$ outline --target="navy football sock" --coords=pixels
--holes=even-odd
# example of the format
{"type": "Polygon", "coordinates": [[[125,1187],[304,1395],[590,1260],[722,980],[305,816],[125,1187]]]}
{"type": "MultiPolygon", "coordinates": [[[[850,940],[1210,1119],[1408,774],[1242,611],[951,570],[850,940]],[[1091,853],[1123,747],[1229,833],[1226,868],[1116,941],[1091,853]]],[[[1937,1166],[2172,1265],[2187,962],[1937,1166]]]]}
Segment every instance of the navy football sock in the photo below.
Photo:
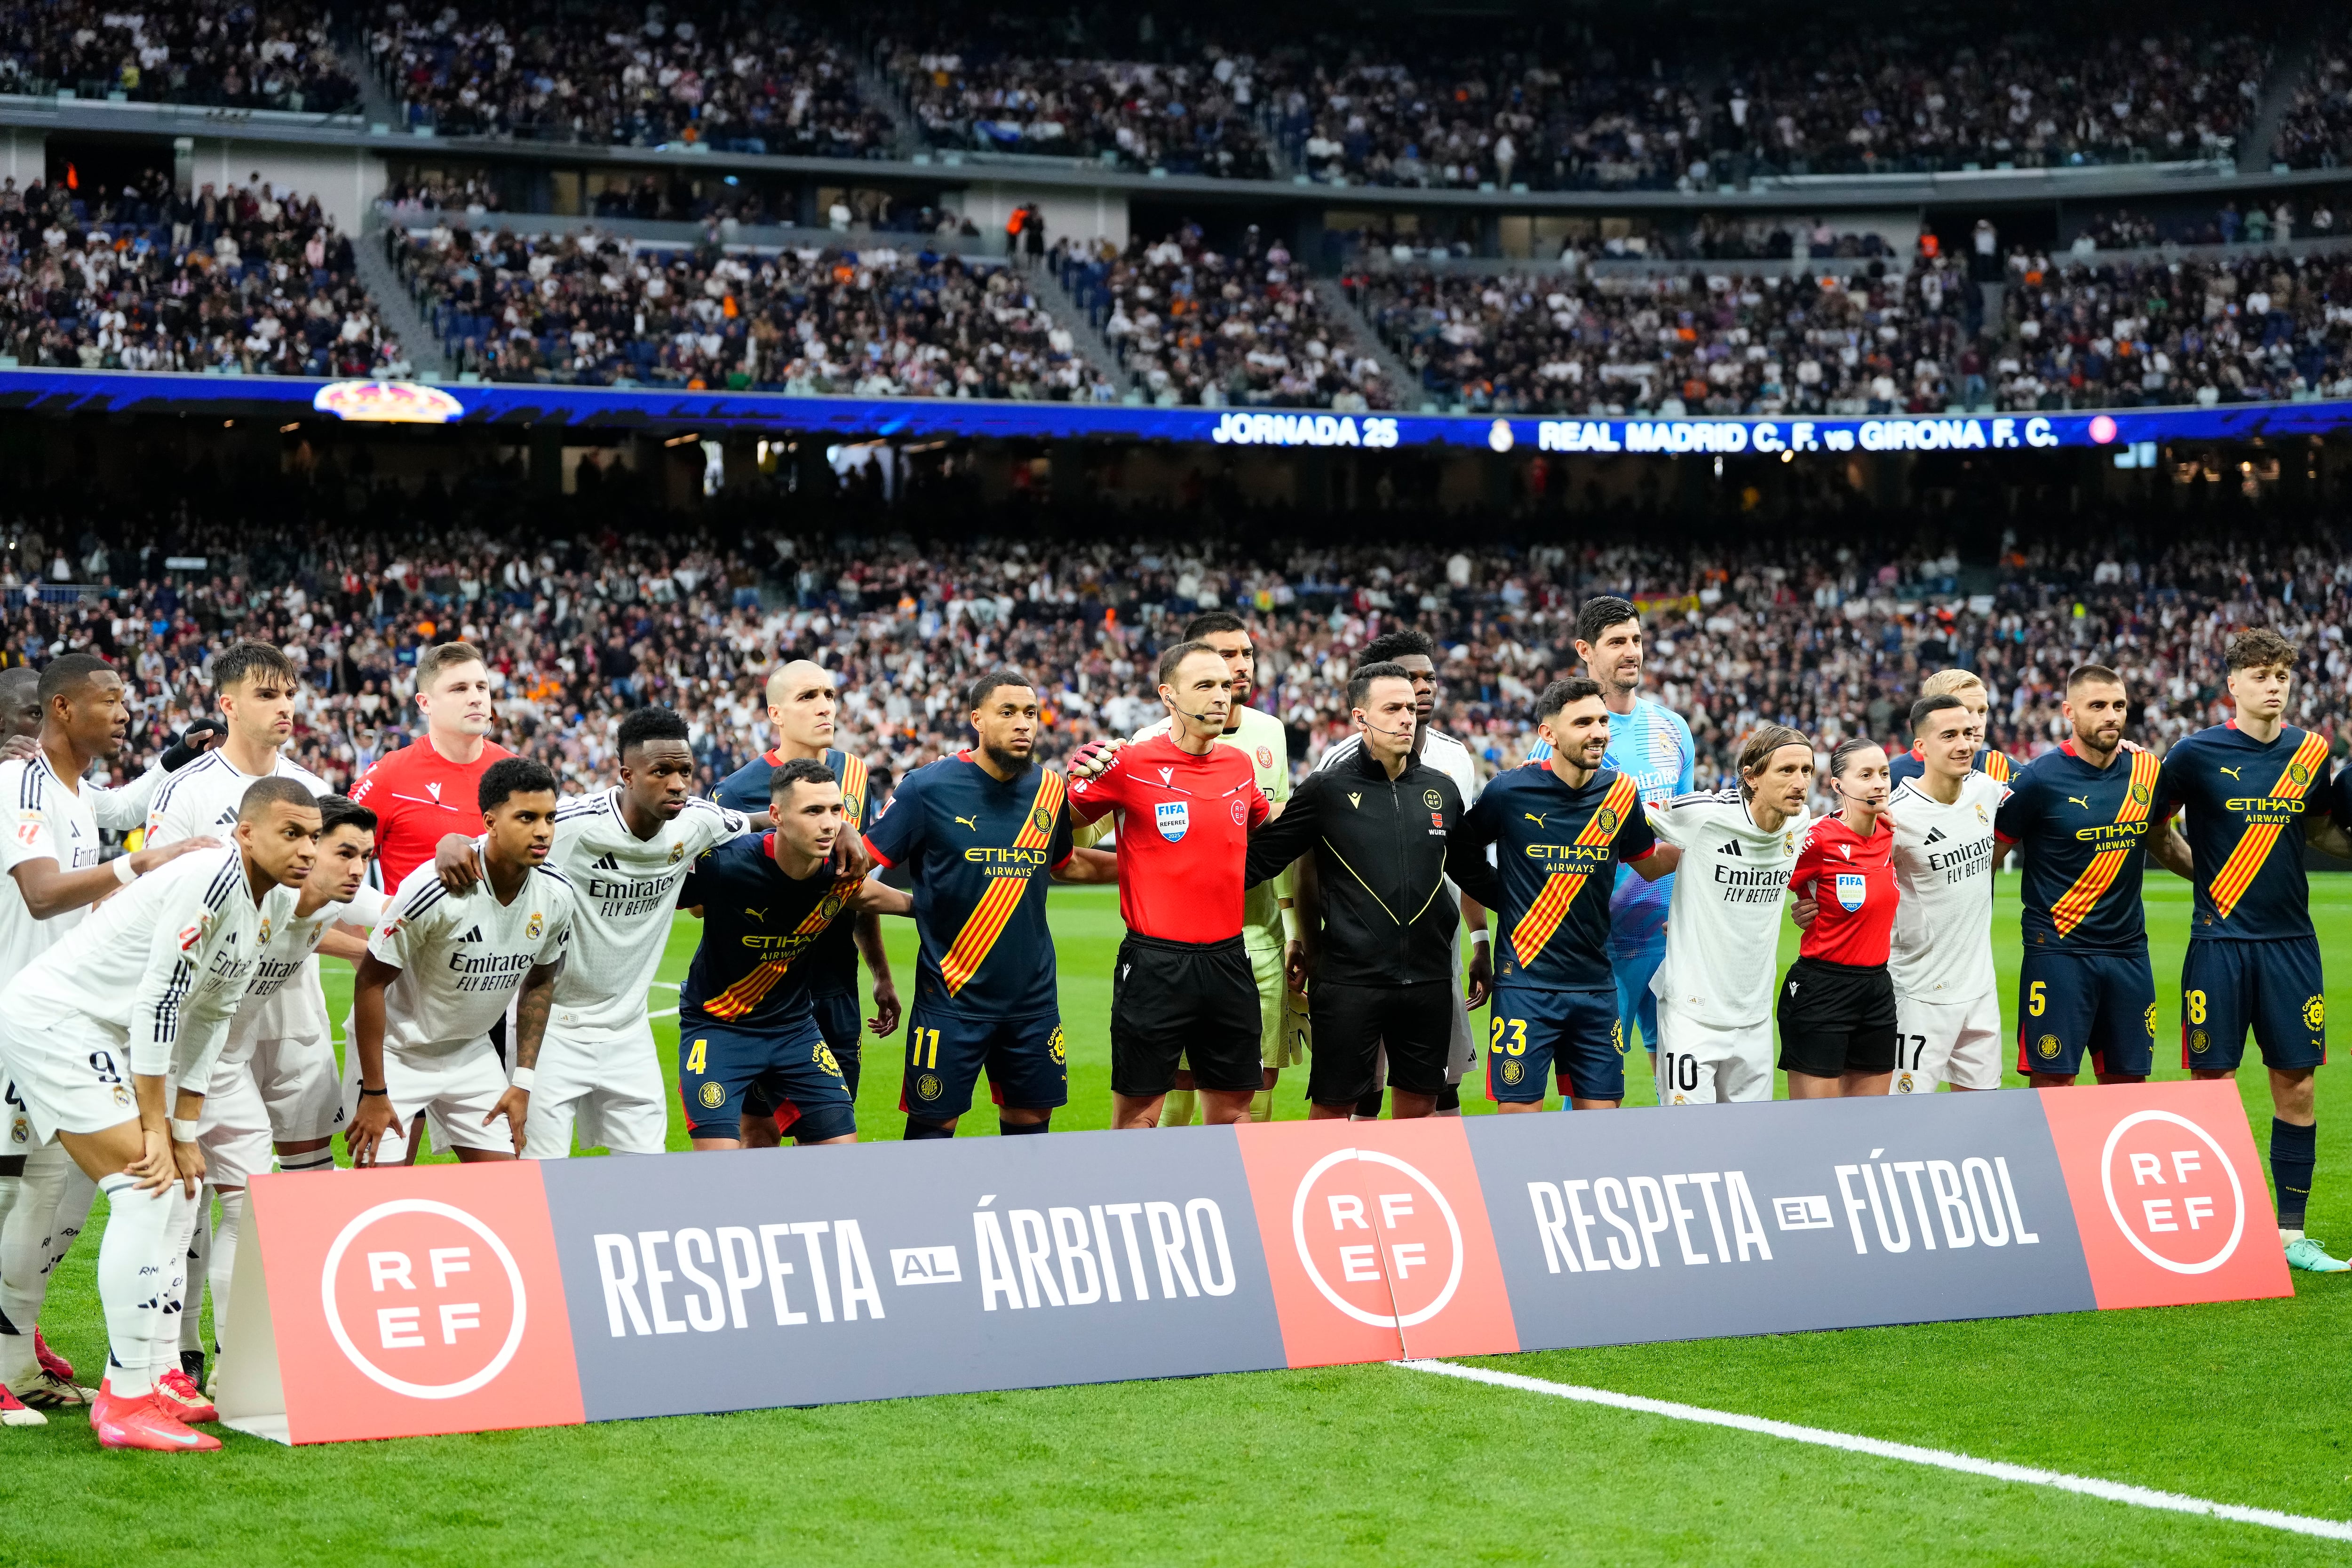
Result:
{"type": "Polygon", "coordinates": [[[2269,1155],[2277,1199],[2278,1226],[2284,1230],[2302,1230],[2315,1164],[2315,1125],[2298,1126],[2274,1118],[2269,1155]]]}
{"type": "Polygon", "coordinates": [[[1050,1131],[1050,1115],[1046,1121],[1032,1123],[1016,1123],[1000,1117],[1000,1133],[1006,1136],[1041,1134],[1050,1131]]]}
{"type": "Polygon", "coordinates": [[[914,1141],[951,1138],[954,1134],[952,1128],[940,1123],[921,1121],[909,1116],[904,1135],[905,1141],[914,1141]]]}

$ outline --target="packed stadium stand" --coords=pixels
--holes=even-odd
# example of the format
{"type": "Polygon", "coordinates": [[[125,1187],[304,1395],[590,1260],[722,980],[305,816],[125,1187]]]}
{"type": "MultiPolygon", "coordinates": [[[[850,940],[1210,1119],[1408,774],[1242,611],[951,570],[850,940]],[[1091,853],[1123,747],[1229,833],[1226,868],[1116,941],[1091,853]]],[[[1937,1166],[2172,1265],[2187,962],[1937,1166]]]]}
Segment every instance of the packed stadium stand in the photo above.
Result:
{"type": "Polygon", "coordinates": [[[1524,754],[1534,693],[1571,666],[1575,608],[1594,594],[1626,594],[1644,607],[1654,693],[1693,723],[1706,783],[1759,721],[1791,722],[1825,743],[1854,732],[1897,740],[1919,678],[1955,662],[1980,670],[1994,693],[1994,742],[2026,756],[2064,737],[2057,708],[2065,669],[2096,658],[2124,669],[2151,746],[2224,717],[2219,652],[2234,626],[2270,624],[2304,644],[2311,665],[2289,719],[2338,736],[2352,721],[2346,696],[2352,579],[2331,520],[2221,486],[2197,488],[2184,509],[2126,516],[2020,514],[1990,563],[1969,566],[1917,520],[1847,502],[1808,509],[1809,521],[1676,522],[1620,504],[1566,529],[1525,513],[1480,529],[1402,499],[1334,528],[1185,487],[1197,500],[1137,510],[985,500],[968,470],[935,454],[887,507],[854,481],[824,493],[739,487],[694,515],[652,513],[627,468],[597,469],[572,497],[532,494],[510,470],[403,484],[332,453],[278,479],[226,479],[210,468],[152,475],[131,496],[10,486],[0,499],[13,548],[3,580],[8,650],[92,646],[131,672],[141,748],[152,749],[202,701],[208,653],[240,633],[283,645],[306,673],[297,748],[305,764],[341,783],[402,738],[418,648],[457,636],[491,647],[502,728],[578,784],[609,772],[610,725],[625,708],[661,701],[690,716],[707,784],[765,744],[760,681],[777,658],[807,652],[841,672],[846,734],[891,776],[964,743],[962,684],[1004,661],[1034,672],[1048,704],[1047,754],[1151,721],[1153,655],[1198,609],[1234,607],[1256,624],[1261,706],[1283,718],[1302,763],[1345,731],[1344,685],[1357,648],[1384,629],[1419,625],[1439,639],[1445,683],[1440,722],[1496,767],[1524,754]],[[192,575],[162,566],[190,555],[207,563],[192,575]]]}
{"type": "Polygon", "coordinates": [[[284,193],[259,180],[218,190],[206,183],[190,199],[155,184],[91,205],[38,180],[23,191],[0,185],[0,353],[21,365],[342,376],[407,374],[408,363],[356,280],[352,243],[322,216],[317,197],[284,193]]]}
{"type": "Polygon", "coordinates": [[[1421,266],[1363,270],[1347,280],[1365,313],[1421,377],[1421,392],[1442,406],[1507,412],[1660,411],[1666,414],[1940,412],[1952,407],[2021,410],[2256,401],[2352,394],[2352,324],[2336,303],[2352,289],[2352,257],[2335,255],[2178,260],[2147,254],[2107,261],[2093,251],[2053,257],[2020,250],[2009,257],[1990,315],[1986,292],[1949,257],[1843,278],[1718,266],[1622,273],[1449,272],[1421,266]]]}
{"type": "Polygon", "coordinates": [[[558,16],[543,8],[484,0],[466,7],[387,6],[367,34],[366,55],[409,124],[443,134],[649,145],[701,145],[719,150],[856,158],[877,153],[888,146],[889,120],[854,90],[854,69],[840,48],[779,11],[771,21],[711,8],[611,6],[558,16]]]}
{"type": "Polygon", "coordinates": [[[330,16],[324,8],[300,3],[257,5],[240,0],[194,0],[185,5],[131,9],[79,0],[20,0],[0,6],[0,92],[47,95],[63,91],[100,100],[118,93],[125,100],[328,114],[349,108],[359,96],[359,87],[329,42],[330,16]]]}
{"type": "Polygon", "coordinates": [[[497,379],[742,388],[803,393],[1107,401],[1109,390],[1013,268],[883,245],[860,248],[663,247],[594,236],[537,236],[444,224],[420,235],[392,231],[392,256],[461,366],[497,379]]]}
{"type": "Polygon", "coordinates": [[[1139,237],[1125,248],[1057,246],[1053,263],[1071,296],[1084,304],[1132,383],[1136,400],[1166,405],[1317,406],[1359,411],[1392,405],[1377,360],[1333,314],[1288,247],[1250,226],[1235,250],[1222,253],[1207,245],[1199,226],[1191,226],[1148,244],[1139,237]]]}

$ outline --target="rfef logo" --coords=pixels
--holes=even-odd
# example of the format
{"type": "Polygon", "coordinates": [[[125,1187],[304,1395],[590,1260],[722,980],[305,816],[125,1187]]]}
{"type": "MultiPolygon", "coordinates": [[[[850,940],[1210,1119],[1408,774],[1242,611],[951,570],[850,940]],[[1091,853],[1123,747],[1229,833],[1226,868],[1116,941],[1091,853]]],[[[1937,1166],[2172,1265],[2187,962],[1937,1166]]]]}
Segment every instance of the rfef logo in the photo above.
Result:
{"type": "Polygon", "coordinates": [[[1454,1120],[1433,1118],[1404,1122],[1360,1123],[1336,1121],[1285,1125],[1277,1135],[1245,1129],[1239,1142],[1265,1254],[1287,1360],[1293,1367],[1412,1356],[1495,1353],[1518,1348],[1494,1238],[1466,1138],[1454,1120]]]}
{"type": "Polygon", "coordinates": [[[491,1227],[464,1209],[431,1199],[409,1198],[376,1205],[349,1221],[329,1249],[320,1274],[321,1300],[329,1331],[344,1354],[362,1373],[382,1387],[415,1399],[449,1399],[481,1389],[510,1364],[525,1333],[529,1313],[528,1291],[511,1250],[491,1227]]]}
{"type": "Polygon", "coordinates": [[[2163,1269],[2183,1275],[2204,1274],[2223,1265],[2237,1249],[2245,1230],[2245,1195],[2240,1176],[2217,1142],[2193,1121],[2171,1111],[2145,1110],[2117,1121],[2106,1139],[2101,1166],[2106,1206],[2116,1226],[2142,1256],[2163,1269]]]}
{"type": "Polygon", "coordinates": [[[2063,1172],[2097,1305],[2101,1310],[2292,1295],[2263,1169],[2234,1085],[2227,1080],[2105,1087],[2095,1093],[2041,1090],[2039,1096],[2063,1172]]]}
{"type": "Polygon", "coordinates": [[[1290,1236],[1309,1280],[1330,1305],[1362,1324],[1400,1329],[1428,1321],[1447,1306],[1460,1289],[1465,1247],[1459,1219],[1437,1185],[1409,1163],[1377,1150],[1344,1148],[1324,1155],[1301,1177],[1292,1206],[1290,1236]]]}
{"type": "MultiPolygon", "coordinates": [[[[298,1443],[580,1423],[583,1411],[568,1314],[541,1173],[533,1162],[363,1172],[324,1181],[268,1174],[253,1181],[252,1202],[263,1281],[250,1295],[268,1301],[267,1332],[243,1336],[264,1354],[274,1338],[283,1435],[298,1443]]],[[[249,1430],[268,1430],[268,1415],[223,1400],[224,1417],[249,1430]]],[[[222,1371],[224,1394],[237,1376],[239,1334],[231,1333],[222,1371]]],[[[241,1320],[248,1295],[236,1297],[241,1320]]]]}

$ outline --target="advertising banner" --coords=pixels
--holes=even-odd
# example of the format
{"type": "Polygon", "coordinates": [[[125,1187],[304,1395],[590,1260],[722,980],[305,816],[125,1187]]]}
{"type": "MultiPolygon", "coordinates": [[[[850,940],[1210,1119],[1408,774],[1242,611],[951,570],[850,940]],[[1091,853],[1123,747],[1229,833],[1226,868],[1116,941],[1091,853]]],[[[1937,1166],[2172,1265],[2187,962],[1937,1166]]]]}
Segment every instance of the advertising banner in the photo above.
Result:
{"type": "Polygon", "coordinates": [[[1150,1137],[1096,1133],[262,1177],[250,1189],[255,1242],[241,1249],[218,1403],[228,1425],[293,1444],[1397,1359],[2289,1295],[2264,1175],[2233,1084],[2222,1082],[1361,1123],[1338,1121],[1190,1130],[1150,1137]]]}
{"type": "Polygon", "coordinates": [[[1128,438],[1284,449],[1457,448],[1497,453],[1702,455],[2040,451],[2107,447],[2126,455],[2158,441],[2323,436],[2352,424],[2352,403],[2337,400],[2083,411],[1689,417],[1407,413],[1360,413],[913,397],[882,398],[661,387],[612,387],[517,383],[445,384],[0,367],[0,407],[48,413],[189,413],[279,419],[326,416],[350,423],[579,426],[583,428],[828,433],[848,437],[1128,438]]]}

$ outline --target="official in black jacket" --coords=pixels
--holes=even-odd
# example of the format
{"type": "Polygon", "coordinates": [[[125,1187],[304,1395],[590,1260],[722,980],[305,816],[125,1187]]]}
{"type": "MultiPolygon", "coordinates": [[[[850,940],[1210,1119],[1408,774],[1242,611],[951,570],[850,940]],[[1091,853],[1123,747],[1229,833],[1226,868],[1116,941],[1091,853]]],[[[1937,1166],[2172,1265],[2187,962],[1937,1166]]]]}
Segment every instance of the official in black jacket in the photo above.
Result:
{"type": "Polygon", "coordinates": [[[1307,933],[1313,1050],[1308,1091],[1312,1119],[1347,1118],[1371,1086],[1377,1049],[1385,1043],[1397,1119],[1428,1116],[1445,1081],[1459,910],[1443,885],[1448,876],[1468,896],[1492,907],[1501,899],[1494,871],[1480,853],[1454,846],[1465,805],[1448,776],[1414,760],[1415,695],[1409,673],[1396,663],[1360,667],[1349,679],[1349,702],[1364,742],[1356,755],[1301,784],[1279,817],[1258,829],[1249,842],[1246,879],[1252,885],[1269,879],[1303,855],[1314,854],[1321,891],[1322,930],[1307,933]]]}

